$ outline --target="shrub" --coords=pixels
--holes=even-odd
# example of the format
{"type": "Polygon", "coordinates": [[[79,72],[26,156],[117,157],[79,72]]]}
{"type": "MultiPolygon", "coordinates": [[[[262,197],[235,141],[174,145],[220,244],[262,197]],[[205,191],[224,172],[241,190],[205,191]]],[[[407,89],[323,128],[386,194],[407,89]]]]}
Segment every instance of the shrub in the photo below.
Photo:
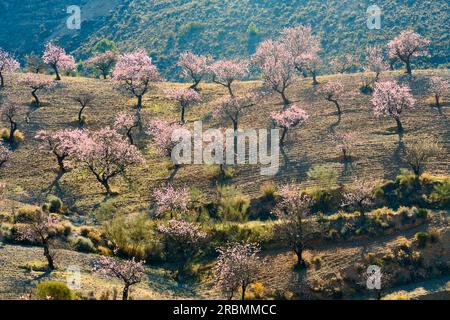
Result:
{"type": "Polygon", "coordinates": [[[431,240],[430,237],[430,235],[426,232],[419,232],[415,234],[415,238],[418,243],[419,247],[423,248],[424,247],[425,247],[427,243],[431,240]]]}
{"type": "Polygon", "coordinates": [[[30,272],[34,271],[45,272],[48,270],[48,266],[47,262],[38,261],[35,261],[31,262],[27,262],[25,265],[21,266],[21,268],[26,270],[26,271],[30,272]]]}
{"type": "Polygon", "coordinates": [[[35,216],[41,212],[41,208],[37,206],[31,205],[26,205],[20,208],[19,208],[15,216],[15,222],[18,223],[28,223],[32,222],[35,216]]]}
{"type": "Polygon", "coordinates": [[[237,188],[233,187],[220,187],[219,190],[218,213],[223,221],[229,221],[242,222],[247,220],[248,216],[248,211],[250,204],[248,197],[244,196],[237,188]]]}
{"type": "Polygon", "coordinates": [[[72,240],[71,244],[76,251],[89,253],[94,251],[94,245],[90,239],[83,237],[79,236],[72,240]]]}
{"type": "Polygon", "coordinates": [[[413,208],[413,214],[418,218],[426,220],[428,217],[428,210],[423,208],[413,208]]]}
{"type": "Polygon", "coordinates": [[[273,182],[267,182],[263,184],[260,189],[262,194],[262,198],[265,200],[270,201],[274,199],[275,198],[275,194],[277,189],[275,183],[273,182]]]}
{"type": "Polygon", "coordinates": [[[247,292],[246,291],[245,299],[248,300],[261,300],[265,298],[266,289],[265,288],[264,284],[260,282],[257,282],[250,285],[247,292]]]}
{"type": "Polygon", "coordinates": [[[61,213],[63,210],[63,203],[61,199],[53,195],[49,195],[48,197],[47,195],[47,201],[44,205],[44,210],[46,210],[50,212],[51,213],[61,213]]]}
{"type": "Polygon", "coordinates": [[[68,288],[66,284],[58,282],[50,281],[43,281],[36,286],[36,295],[39,299],[46,300],[72,300],[75,296],[73,292],[68,288]]]}
{"type": "Polygon", "coordinates": [[[450,207],[450,181],[447,181],[447,182],[434,186],[434,189],[430,196],[431,200],[434,202],[438,203],[440,207],[445,208],[446,208],[450,207]]]}

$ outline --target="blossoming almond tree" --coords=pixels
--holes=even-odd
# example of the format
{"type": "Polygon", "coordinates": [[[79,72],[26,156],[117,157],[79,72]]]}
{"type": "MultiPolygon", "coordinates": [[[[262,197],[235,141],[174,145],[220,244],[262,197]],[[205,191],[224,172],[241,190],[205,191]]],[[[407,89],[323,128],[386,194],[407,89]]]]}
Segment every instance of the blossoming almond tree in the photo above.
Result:
{"type": "Polygon", "coordinates": [[[410,30],[404,30],[396,37],[388,43],[389,53],[390,58],[397,58],[404,62],[406,66],[406,73],[412,74],[412,70],[411,63],[412,58],[422,56],[429,56],[428,47],[431,43],[429,39],[424,38],[420,35],[410,30]]]}
{"type": "Polygon", "coordinates": [[[98,131],[92,132],[85,132],[83,138],[81,138],[75,149],[74,155],[78,161],[85,164],[89,170],[102,185],[105,189],[108,195],[112,195],[110,184],[110,179],[124,173],[127,168],[145,163],[144,159],[136,147],[130,144],[116,131],[109,128],[105,128],[98,131]]]}
{"type": "Polygon", "coordinates": [[[162,79],[156,67],[152,62],[152,60],[144,49],[136,49],[135,51],[121,55],[113,71],[112,76],[118,87],[129,93],[133,96],[137,98],[137,102],[138,116],[142,108],[142,101],[143,97],[150,89],[152,83],[159,81],[162,79]]]}
{"type": "Polygon", "coordinates": [[[11,155],[11,151],[0,143],[0,168],[3,167],[6,162],[10,159],[11,155]]]}
{"type": "Polygon", "coordinates": [[[82,143],[81,139],[82,140],[85,136],[83,131],[77,129],[73,130],[66,129],[64,130],[56,131],[54,132],[42,130],[38,132],[35,138],[41,142],[40,147],[41,150],[51,153],[55,156],[61,173],[65,173],[67,170],[67,168],[64,161],[73,153],[78,143],[82,143]]]}
{"type": "Polygon", "coordinates": [[[0,88],[2,88],[5,86],[4,79],[4,74],[6,73],[10,73],[18,71],[20,68],[20,63],[15,59],[11,56],[11,54],[5,51],[1,48],[0,49],[0,88]]]}
{"type": "Polygon", "coordinates": [[[434,76],[429,79],[429,90],[433,95],[435,99],[435,101],[436,107],[440,109],[441,105],[440,104],[440,99],[441,99],[443,95],[447,94],[450,90],[450,85],[449,81],[442,77],[434,76]]]}
{"type": "Polygon", "coordinates": [[[328,82],[327,84],[323,86],[320,91],[324,96],[326,100],[334,103],[337,109],[338,116],[339,115],[343,114],[342,113],[338,99],[342,96],[344,92],[344,88],[343,85],[337,82],[328,82]]]}
{"type": "Polygon", "coordinates": [[[375,86],[372,102],[374,109],[374,114],[379,117],[391,117],[396,120],[398,132],[399,134],[403,133],[403,126],[400,117],[402,112],[406,109],[414,108],[415,103],[415,99],[414,99],[410,89],[407,85],[400,85],[393,81],[388,81],[384,82],[378,82],[375,86]]]}
{"type": "Polygon", "coordinates": [[[230,301],[237,291],[241,290],[241,299],[245,300],[246,291],[249,285],[258,279],[258,273],[261,268],[262,261],[258,254],[261,252],[259,244],[247,243],[227,243],[226,245],[217,249],[219,256],[216,263],[215,270],[217,281],[216,285],[220,290],[230,301]]]}
{"type": "Polygon", "coordinates": [[[354,55],[350,54],[343,54],[345,55],[338,56],[332,59],[330,63],[331,67],[332,70],[337,73],[342,74],[346,73],[352,70],[352,69],[356,64],[356,59],[354,55]]]}
{"type": "Polygon", "coordinates": [[[165,91],[166,96],[170,99],[178,102],[181,112],[180,124],[185,124],[185,112],[188,107],[195,103],[202,102],[202,96],[198,92],[193,89],[171,89],[165,91]]]}
{"type": "Polygon", "coordinates": [[[356,180],[351,184],[350,188],[347,188],[343,195],[342,207],[346,208],[346,207],[350,208],[354,210],[359,210],[364,213],[373,204],[375,199],[374,190],[378,182],[371,180],[356,180]]]}
{"type": "Polygon", "coordinates": [[[51,79],[51,77],[44,75],[36,73],[27,73],[22,75],[19,79],[19,84],[29,87],[31,90],[31,94],[34,99],[34,104],[36,108],[41,107],[41,102],[39,98],[38,93],[42,91],[49,91],[56,87],[56,82],[51,79]]]}
{"type": "Polygon", "coordinates": [[[357,135],[353,132],[333,132],[329,135],[332,141],[335,146],[342,154],[344,161],[347,161],[351,159],[351,152],[355,144],[357,137],[357,135]]]}
{"type": "Polygon", "coordinates": [[[121,261],[115,258],[107,257],[102,257],[95,263],[93,271],[97,274],[103,276],[112,278],[116,278],[123,282],[124,286],[122,292],[122,300],[128,300],[129,292],[130,287],[137,284],[141,282],[146,273],[145,268],[145,261],[138,261],[134,258],[130,259],[132,260],[121,261]]]}
{"type": "Polygon", "coordinates": [[[14,135],[18,128],[17,118],[18,114],[18,108],[19,108],[17,104],[8,101],[3,103],[0,110],[1,110],[1,116],[2,120],[7,121],[8,121],[10,125],[9,132],[8,143],[13,144],[15,140],[14,135]]]}
{"type": "Polygon", "coordinates": [[[172,141],[172,134],[174,130],[181,129],[180,125],[176,123],[169,123],[168,121],[160,119],[152,119],[149,123],[146,133],[151,137],[159,155],[166,157],[171,157],[173,148],[177,143],[172,141]]]}
{"type": "Polygon", "coordinates": [[[87,67],[98,70],[101,74],[103,78],[103,79],[107,79],[108,76],[117,60],[117,55],[115,52],[111,51],[107,51],[103,53],[99,53],[88,59],[85,63],[87,67]]]}
{"type": "Polygon", "coordinates": [[[367,47],[366,50],[366,54],[367,54],[365,70],[367,72],[371,72],[375,73],[375,77],[374,82],[377,82],[381,73],[389,69],[389,64],[385,61],[382,50],[380,47],[373,46],[375,47],[367,47]]]}
{"type": "Polygon", "coordinates": [[[301,125],[307,121],[309,117],[305,110],[294,104],[289,107],[289,108],[284,110],[280,112],[272,112],[271,117],[277,127],[281,128],[283,131],[280,140],[280,145],[283,146],[288,130],[297,127],[301,125]]]}
{"type": "Polygon", "coordinates": [[[155,201],[156,207],[156,216],[160,216],[166,213],[170,213],[171,220],[175,216],[181,216],[188,212],[189,194],[188,189],[184,187],[180,188],[174,188],[170,183],[158,189],[153,192],[153,197],[155,201]]]}
{"type": "Polygon", "coordinates": [[[208,69],[212,77],[212,81],[223,86],[227,88],[228,92],[231,97],[234,97],[234,93],[232,87],[233,83],[238,80],[242,80],[248,73],[248,66],[246,62],[241,61],[225,60],[226,59],[213,62],[208,69]]]}
{"type": "Polygon", "coordinates": [[[71,98],[80,105],[80,108],[78,112],[78,126],[83,127],[86,121],[86,119],[83,113],[88,106],[92,105],[92,104],[95,99],[95,95],[89,92],[81,92],[71,98]]]}
{"type": "Polygon", "coordinates": [[[120,132],[124,132],[130,143],[130,144],[134,145],[133,130],[139,126],[137,118],[133,115],[128,113],[119,113],[115,120],[114,127],[120,132]]]}
{"type": "Polygon", "coordinates": [[[177,65],[182,68],[182,75],[183,77],[192,81],[191,89],[198,91],[198,86],[203,79],[208,75],[208,68],[212,61],[212,58],[208,56],[200,56],[196,55],[191,52],[185,52],[181,54],[177,65]]]}
{"type": "Polygon", "coordinates": [[[56,76],[56,80],[61,80],[60,73],[61,70],[68,71],[73,71],[76,67],[75,60],[73,56],[69,54],[62,48],[55,45],[51,43],[47,43],[42,58],[43,61],[52,68],[56,76]]]}

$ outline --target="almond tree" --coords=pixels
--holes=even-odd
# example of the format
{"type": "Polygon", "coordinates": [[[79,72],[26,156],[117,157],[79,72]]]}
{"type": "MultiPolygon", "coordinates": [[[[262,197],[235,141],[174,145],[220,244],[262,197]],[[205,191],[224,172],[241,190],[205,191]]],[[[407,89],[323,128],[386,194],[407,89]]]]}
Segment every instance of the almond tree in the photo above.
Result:
{"type": "Polygon", "coordinates": [[[52,249],[53,241],[57,235],[58,220],[52,215],[40,209],[34,212],[30,223],[26,224],[24,229],[19,231],[20,235],[20,239],[28,241],[42,245],[44,249],[44,255],[47,260],[48,264],[48,270],[55,270],[54,259],[54,253],[52,249]]]}
{"type": "Polygon", "coordinates": [[[130,144],[116,131],[109,128],[105,128],[95,132],[85,132],[83,137],[79,142],[75,148],[74,155],[78,161],[85,164],[89,170],[102,185],[105,189],[108,195],[112,195],[110,184],[110,179],[122,174],[130,167],[144,163],[144,159],[136,147],[130,144]]]}
{"type": "Polygon", "coordinates": [[[64,173],[68,170],[64,162],[74,151],[76,147],[86,135],[80,130],[72,130],[66,129],[53,132],[49,131],[42,130],[38,132],[35,138],[40,141],[40,149],[46,152],[53,154],[56,158],[60,171],[60,173],[64,173]]]}
{"type": "Polygon", "coordinates": [[[56,82],[51,79],[51,77],[44,75],[36,73],[27,73],[22,75],[19,79],[19,84],[29,87],[31,90],[31,94],[34,99],[34,103],[36,108],[40,107],[41,103],[37,93],[44,91],[49,91],[56,87],[56,82]]]}
{"type": "Polygon", "coordinates": [[[0,143],[0,168],[3,167],[6,162],[10,159],[11,155],[11,151],[7,148],[3,146],[1,142],[0,143]]]}
{"type": "Polygon", "coordinates": [[[320,56],[311,52],[303,55],[301,59],[303,67],[301,68],[304,70],[310,74],[311,74],[313,80],[312,84],[314,85],[318,85],[319,83],[317,80],[317,74],[319,66],[321,62],[320,56]]]}
{"type": "Polygon", "coordinates": [[[9,53],[0,48],[0,88],[2,88],[5,86],[4,79],[4,74],[6,73],[10,73],[18,71],[20,69],[20,65],[18,61],[12,57],[9,53]]]}
{"type": "Polygon", "coordinates": [[[180,124],[185,124],[185,110],[190,106],[195,103],[202,102],[202,96],[198,92],[193,89],[171,89],[165,91],[166,96],[170,99],[178,102],[181,111],[181,115],[180,124]]]}
{"type": "Polygon", "coordinates": [[[281,95],[285,109],[290,103],[285,91],[294,83],[296,70],[293,57],[283,44],[279,42],[275,42],[271,40],[267,40],[261,43],[253,57],[253,61],[257,67],[261,70],[265,86],[274,92],[275,92],[281,95]]]}
{"type": "Polygon", "coordinates": [[[396,57],[406,64],[406,73],[412,74],[411,61],[412,58],[422,56],[429,56],[428,47],[430,44],[429,40],[414,32],[410,30],[404,30],[396,37],[388,43],[389,52],[389,56],[392,58],[396,57]]]}
{"type": "Polygon", "coordinates": [[[182,68],[182,75],[183,77],[192,81],[191,89],[198,91],[198,86],[203,79],[208,75],[209,66],[212,62],[212,58],[208,56],[199,56],[194,54],[190,52],[186,52],[181,54],[177,65],[182,68]]]}
{"type": "Polygon", "coordinates": [[[207,234],[199,229],[200,228],[191,223],[179,220],[172,220],[158,226],[157,230],[162,234],[165,251],[167,257],[172,257],[178,264],[176,279],[180,281],[183,274],[187,271],[187,267],[198,252],[200,245],[206,239],[207,234]]]}
{"type": "Polygon", "coordinates": [[[351,152],[354,146],[357,139],[357,135],[353,132],[333,132],[329,135],[332,141],[335,146],[342,154],[345,161],[350,160],[351,158],[351,152]]]}
{"type": "Polygon", "coordinates": [[[103,53],[98,53],[92,57],[90,58],[85,62],[86,66],[92,69],[95,69],[99,71],[103,77],[103,79],[107,79],[107,77],[110,73],[113,67],[117,60],[117,55],[115,52],[111,51],[107,51],[103,53]]]}
{"type": "Polygon", "coordinates": [[[127,113],[119,113],[115,120],[114,127],[120,132],[124,132],[130,143],[130,144],[134,145],[134,140],[133,136],[132,131],[139,126],[138,121],[134,115],[127,113]]]}
{"type": "Polygon", "coordinates": [[[405,153],[404,157],[406,162],[411,168],[416,176],[417,178],[422,174],[430,160],[440,155],[444,149],[442,145],[438,140],[433,137],[428,137],[415,141],[411,141],[405,144],[405,153]]]}
{"type": "Polygon", "coordinates": [[[280,192],[281,200],[277,205],[274,212],[280,221],[276,226],[275,234],[279,235],[282,241],[286,243],[297,256],[297,265],[301,267],[307,266],[302,255],[306,245],[309,240],[311,233],[310,225],[306,224],[305,220],[308,216],[310,212],[310,207],[312,202],[310,198],[300,194],[297,186],[293,185],[286,185],[282,187],[280,192]]]}
{"type": "Polygon", "coordinates": [[[75,101],[80,105],[80,108],[78,112],[78,123],[81,128],[85,124],[85,119],[83,115],[84,110],[89,106],[92,105],[92,104],[95,99],[95,97],[92,93],[88,92],[82,92],[71,98],[75,101]]]}
{"type": "Polygon", "coordinates": [[[385,61],[382,50],[380,47],[374,47],[370,47],[366,48],[366,52],[367,54],[365,70],[367,72],[373,72],[375,73],[375,77],[374,82],[377,82],[381,73],[389,69],[389,64],[385,61]]]}
{"type": "Polygon", "coordinates": [[[287,109],[280,112],[272,112],[271,117],[277,127],[281,128],[283,131],[280,140],[280,145],[283,146],[285,138],[287,134],[288,130],[299,126],[303,124],[307,121],[309,117],[305,110],[294,104],[287,109]]]}
{"type": "Polygon", "coordinates": [[[355,180],[351,185],[344,193],[343,196],[342,207],[349,207],[353,209],[359,210],[363,212],[373,204],[375,199],[374,190],[376,186],[376,182],[372,180],[355,180]]]}
{"type": "Polygon", "coordinates": [[[131,260],[121,261],[115,258],[107,257],[102,257],[95,263],[93,271],[98,275],[107,277],[112,278],[116,278],[122,281],[124,285],[122,292],[122,300],[128,300],[129,292],[130,287],[137,284],[141,282],[144,277],[146,273],[145,268],[145,261],[138,261],[133,257],[131,260]]]}
{"type": "Polygon", "coordinates": [[[332,59],[330,63],[332,70],[336,72],[336,73],[343,74],[348,72],[352,70],[352,69],[356,64],[356,59],[354,55],[350,54],[343,54],[345,55],[338,56],[332,59]]]}
{"type": "Polygon", "coordinates": [[[216,285],[220,290],[224,294],[231,300],[237,291],[241,290],[241,299],[245,301],[245,296],[248,286],[257,280],[259,271],[262,263],[261,258],[257,255],[261,252],[259,244],[247,243],[227,243],[226,245],[217,249],[219,256],[216,263],[215,270],[217,280],[216,285]]]}
{"type": "Polygon", "coordinates": [[[24,56],[25,61],[26,65],[26,70],[30,72],[38,74],[39,73],[43,72],[46,68],[46,64],[45,64],[40,56],[33,53],[24,56]]]}
{"type": "Polygon", "coordinates": [[[158,217],[166,213],[170,213],[170,218],[173,219],[174,215],[181,216],[188,212],[189,192],[187,188],[174,188],[170,183],[158,189],[153,192],[153,197],[155,201],[156,209],[155,213],[158,217]]]}
{"type": "Polygon", "coordinates": [[[149,124],[146,133],[151,137],[159,155],[166,157],[171,157],[172,154],[172,150],[177,143],[172,141],[172,133],[176,130],[181,129],[180,125],[176,123],[169,123],[168,121],[160,119],[153,119],[149,124]]]}
{"type": "Polygon", "coordinates": [[[395,119],[397,123],[398,132],[399,134],[403,133],[403,128],[400,117],[403,110],[413,108],[415,104],[415,100],[412,95],[410,88],[406,85],[400,85],[393,81],[388,81],[384,82],[378,82],[375,86],[374,95],[373,93],[372,103],[374,107],[374,114],[379,117],[391,117],[395,119]]]}
{"type": "Polygon", "coordinates": [[[7,139],[10,144],[13,144],[15,140],[14,135],[18,128],[18,124],[16,119],[18,115],[18,105],[15,104],[10,102],[5,102],[1,108],[1,114],[2,120],[7,121],[8,121],[10,126],[9,131],[9,135],[8,139],[7,139]]]}
{"type": "Polygon", "coordinates": [[[449,81],[442,77],[434,76],[429,79],[429,89],[430,91],[433,95],[435,99],[436,107],[440,109],[440,100],[442,96],[449,92],[450,88],[450,86],[449,81]]]}
{"type": "Polygon", "coordinates": [[[55,73],[57,81],[61,80],[60,73],[61,70],[68,71],[73,71],[76,67],[75,60],[73,56],[69,54],[62,48],[52,44],[53,43],[47,43],[44,53],[42,57],[43,62],[51,67],[55,73]]]}
{"type": "Polygon", "coordinates": [[[161,80],[161,77],[156,67],[152,62],[152,60],[144,49],[136,49],[135,51],[121,55],[113,71],[112,77],[120,89],[122,89],[137,98],[137,102],[138,116],[142,108],[142,101],[143,97],[150,89],[152,83],[161,80]]]}
{"type": "Polygon", "coordinates": [[[227,88],[230,97],[234,97],[234,93],[232,87],[233,82],[243,79],[248,73],[248,67],[247,63],[241,61],[225,60],[218,60],[220,61],[213,62],[208,69],[214,83],[219,84],[227,88]]]}
{"type": "Polygon", "coordinates": [[[334,103],[337,109],[338,115],[342,114],[340,106],[338,99],[341,98],[344,93],[344,89],[343,85],[337,82],[328,82],[320,91],[324,96],[326,100],[334,103]]]}

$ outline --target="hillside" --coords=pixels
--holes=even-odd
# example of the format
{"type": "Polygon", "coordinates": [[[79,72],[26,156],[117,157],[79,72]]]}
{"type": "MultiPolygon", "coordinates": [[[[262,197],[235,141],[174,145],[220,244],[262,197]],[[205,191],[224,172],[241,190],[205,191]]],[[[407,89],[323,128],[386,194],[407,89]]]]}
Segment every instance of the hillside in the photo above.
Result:
{"type": "MultiPolygon", "coordinates": [[[[146,48],[151,54],[164,74],[171,78],[176,78],[178,74],[174,63],[182,51],[191,50],[198,54],[210,54],[216,57],[245,57],[253,53],[258,43],[264,39],[274,37],[285,27],[300,24],[311,25],[315,33],[321,37],[324,57],[349,53],[361,53],[367,45],[379,44],[384,45],[402,29],[412,28],[432,41],[431,57],[417,62],[420,67],[441,65],[448,66],[449,60],[448,53],[450,44],[448,23],[450,10],[448,0],[407,1],[393,0],[378,1],[377,5],[382,9],[382,28],[378,30],[369,30],[366,25],[366,9],[374,3],[370,1],[342,0],[325,1],[317,0],[296,0],[287,2],[272,0],[215,1],[193,0],[93,0],[63,1],[49,0],[42,2],[9,0],[0,2],[0,47],[13,51],[19,56],[32,51],[41,52],[45,42],[54,40],[81,58],[87,57],[96,41],[104,37],[115,41],[121,50],[130,50],[140,46],[146,48]],[[81,30],[67,30],[66,25],[66,7],[75,4],[81,7],[83,20],[81,30]]],[[[323,71],[327,71],[327,66],[322,66],[323,71]]]]}

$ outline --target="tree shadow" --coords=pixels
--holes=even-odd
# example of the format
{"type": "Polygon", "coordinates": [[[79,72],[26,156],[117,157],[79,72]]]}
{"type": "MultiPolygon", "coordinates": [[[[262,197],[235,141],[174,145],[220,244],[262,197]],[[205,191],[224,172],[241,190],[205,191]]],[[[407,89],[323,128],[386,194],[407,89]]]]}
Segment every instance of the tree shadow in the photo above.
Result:
{"type": "Polygon", "coordinates": [[[342,114],[338,114],[340,113],[336,114],[338,115],[338,120],[329,126],[328,130],[332,133],[334,133],[336,129],[340,124],[342,119],[342,114]]]}
{"type": "Polygon", "coordinates": [[[388,163],[384,163],[385,178],[391,178],[396,176],[402,167],[402,157],[405,148],[403,140],[404,133],[399,133],[398,136],[399,139],[396,147],[392,155],[389,159],[388,163]]]}
{"type": "Polygon", "coordinates": [[[167,181],[171,183],[174,179],[176,175],[181,167],[180,165],[175,165],[172,171],[169,176],[168,175],[167,181]]]}

